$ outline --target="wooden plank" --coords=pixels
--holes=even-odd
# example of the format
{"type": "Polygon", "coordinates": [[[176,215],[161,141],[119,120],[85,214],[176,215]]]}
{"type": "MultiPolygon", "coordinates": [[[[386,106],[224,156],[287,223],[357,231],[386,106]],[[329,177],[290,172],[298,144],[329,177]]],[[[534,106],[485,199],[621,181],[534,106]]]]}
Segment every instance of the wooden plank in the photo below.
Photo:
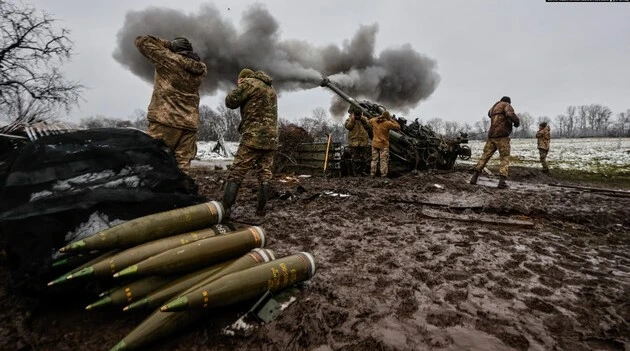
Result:
{"type": "Polygon", "coordinates": [[[569,188],[582,190],[596,192],[605,192],[624,195],[630,196],[630,191],[626,191],[613,189],[598,188],[582,186],[566,185],[554,183],[550,183],[547,185],[551,186],[569,188]]]}
{"type": "Polygon", "coordinates": [[[470,222],[474,222],[486,224],[520,226],[530,228],[534,227],[534,223],[530,221],[516,220],[511,219],[491,218],[487,216],[483,216],[479,215],[474,216],[459,214],[455,214],[441,211],[429,210],[425,210],[420,211],[422,215],[429,218],[461,221],[470,222]]]}

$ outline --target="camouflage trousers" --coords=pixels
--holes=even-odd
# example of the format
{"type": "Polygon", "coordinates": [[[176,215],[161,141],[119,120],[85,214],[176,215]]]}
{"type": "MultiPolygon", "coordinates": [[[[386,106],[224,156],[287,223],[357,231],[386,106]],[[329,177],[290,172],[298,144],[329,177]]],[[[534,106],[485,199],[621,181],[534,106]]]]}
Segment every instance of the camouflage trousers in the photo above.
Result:
{"type": "Polygon", "coordinates": [[[388,171],[389,151],[389,147],[382,148],[378,148],[372,147],[370,175],[375,176],[380,163],[380,169],[381,177],[387,176],[388,171]]]}
{"type": "Polygon", "coordinates": [[[156,139],[162,140],[174,154],[179,167],[183,172],[188,174],[190,167],[191,160],[195,157],[197,152],[196,137],[196,131],[192,131],[171,127],[154,122],[149,122],[147,134],[156,139]]]}
{"type": "Polygon", "coordinates": [[[539,150],[540,160],[543,170],[549,170],[549,169],[547,161],[548,150],[541,149],[537,149],[539,150]]]}
{"type": "Polygon", "coordinates": [[[240,182],[251,168],[256,168],[256,175],[259,182],[270,182],[273,177],[272,171],[273,159],[276,150],[258,149],[241,144],[240,144],[229,172],[228,181],[233,181],[240,182]]]}
{"type": "Polygon", "coordinates": [[[352,146],[354,147],[349,147],[351,156],[350,165],[349,164],[350,171],[353,176],[361,175],[367,172],[367,161],[370,157],[370,146],[352,146]]]}
{"type": "Polygon", "coordinates": [[[500,158],[500,164],[499,175],[507,177],[508,175],[509,164],[510,148],[510,137],[501,137],[499,138],[488,138],[483,150],[483,153],[481,157],[475,167],[477,171],[481,172],[495,152],[498,150],[500,158]]]}

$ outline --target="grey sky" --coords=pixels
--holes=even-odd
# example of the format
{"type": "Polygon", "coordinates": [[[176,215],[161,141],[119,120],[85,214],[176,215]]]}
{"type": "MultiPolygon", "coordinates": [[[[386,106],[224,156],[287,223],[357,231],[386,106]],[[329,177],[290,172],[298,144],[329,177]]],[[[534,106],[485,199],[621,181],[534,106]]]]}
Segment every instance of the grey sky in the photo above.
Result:
{"type": "MultiPolygon", "coordinates": [[[[543,0],[413,1],[328,1],[298,1],[278,0],[262,2],[279,22],[283,39],[300,39],[319,46],[330,44],[340,45],[355,34],[359,26],[378,23],[379,29],[376,39],[376,51],[409,43],[417,51],[437,61],[441,81],[433,95],[405,116],[426,120],[434,117],[473,123],[486,113],[489,107],[503,95],[511,95],[516,112],[530,112],[534,117],[545,115],[552,117],[565,111],[566,106],[595,103],[603,104],[611,108],[615,114],[630,108],[630,69],[627,64],[630,53],[630,22],[628,18],[630,3],[547,3],[543,0]]],[[[136,109],[146,110],[153,87],[122,67],[112,56],[116,43],[116,35],[123,25],[126,12],[155,6],[195,12],[204,1],[136,0],[132,1],[26,0],[31,4],[52,14],[71,30],[76,52],[72,63],[65,67],[68,76],[88,86],[82,105],[70,113],[73,120],[97,114],[122,118],[129,116],[136,109]]],[[[322,87],[311,90],[281,94],[279,105],[280,117],[291,119],[307,116],[316,107],[328,108],[332,93],[322,87]]],[[[243,1],[212,1],[222,15],[238,27],[242,12],[254,2],[243,1]]],[[[223,101],[224,92],[213,96],[202,97],[202,102],[214,108],[223,101]]]]}

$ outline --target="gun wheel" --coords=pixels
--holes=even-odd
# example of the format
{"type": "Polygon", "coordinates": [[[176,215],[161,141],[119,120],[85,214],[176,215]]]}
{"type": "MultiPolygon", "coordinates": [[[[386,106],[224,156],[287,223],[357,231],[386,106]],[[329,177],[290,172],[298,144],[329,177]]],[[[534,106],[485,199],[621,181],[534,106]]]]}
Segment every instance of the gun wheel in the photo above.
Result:
{"type": "Polygon", "coordinates": [[[427,148],[422,151],[422,159],[424,163],[428,166],[434,166],[438,160],[439,159],[439,155],[438,151],[434,148],[430,147],[431,148],[427,148]]]}
{"type": "Polygon", "coordinates": [[[464,153],[466,153],[466,155],[462,154],[459,155],[459,158],[463,160],[469,160],[471,157],[471,150],[469,146],[467,145],[463,145],[459,147],[464,150],[468,150],[469,151],[464,153]]]}

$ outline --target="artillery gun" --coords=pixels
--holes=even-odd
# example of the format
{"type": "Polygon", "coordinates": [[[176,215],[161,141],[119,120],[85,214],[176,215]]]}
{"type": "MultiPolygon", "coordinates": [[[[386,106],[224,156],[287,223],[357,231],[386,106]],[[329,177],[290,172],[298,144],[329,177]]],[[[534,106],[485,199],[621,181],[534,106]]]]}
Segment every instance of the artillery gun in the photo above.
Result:
{"type": "MultiPolygon", "coordinates": [[[[405,172],[431,168],[444,169],[451,169],[454,165],[457,158],[468,160],[471,156],[471,151],[469,145],[461,145],[469,143],[467,133],[460,132],[459,137],[451,138],[435,133],[430,127],[420,124],[417,119],[413,122],[408,124],[406,118],[393,116],[401,126],[401,131],[390,131],[390,170],[396,172],[405,172]]],[[[348,112],[359,108],[367,118],[372,118],[378,117],[387,109],[383,106],[366,100],[357,101],[331,82],[329,78],[323,78],[319,86],[328,88],[351,105],[348,112]]]]}

